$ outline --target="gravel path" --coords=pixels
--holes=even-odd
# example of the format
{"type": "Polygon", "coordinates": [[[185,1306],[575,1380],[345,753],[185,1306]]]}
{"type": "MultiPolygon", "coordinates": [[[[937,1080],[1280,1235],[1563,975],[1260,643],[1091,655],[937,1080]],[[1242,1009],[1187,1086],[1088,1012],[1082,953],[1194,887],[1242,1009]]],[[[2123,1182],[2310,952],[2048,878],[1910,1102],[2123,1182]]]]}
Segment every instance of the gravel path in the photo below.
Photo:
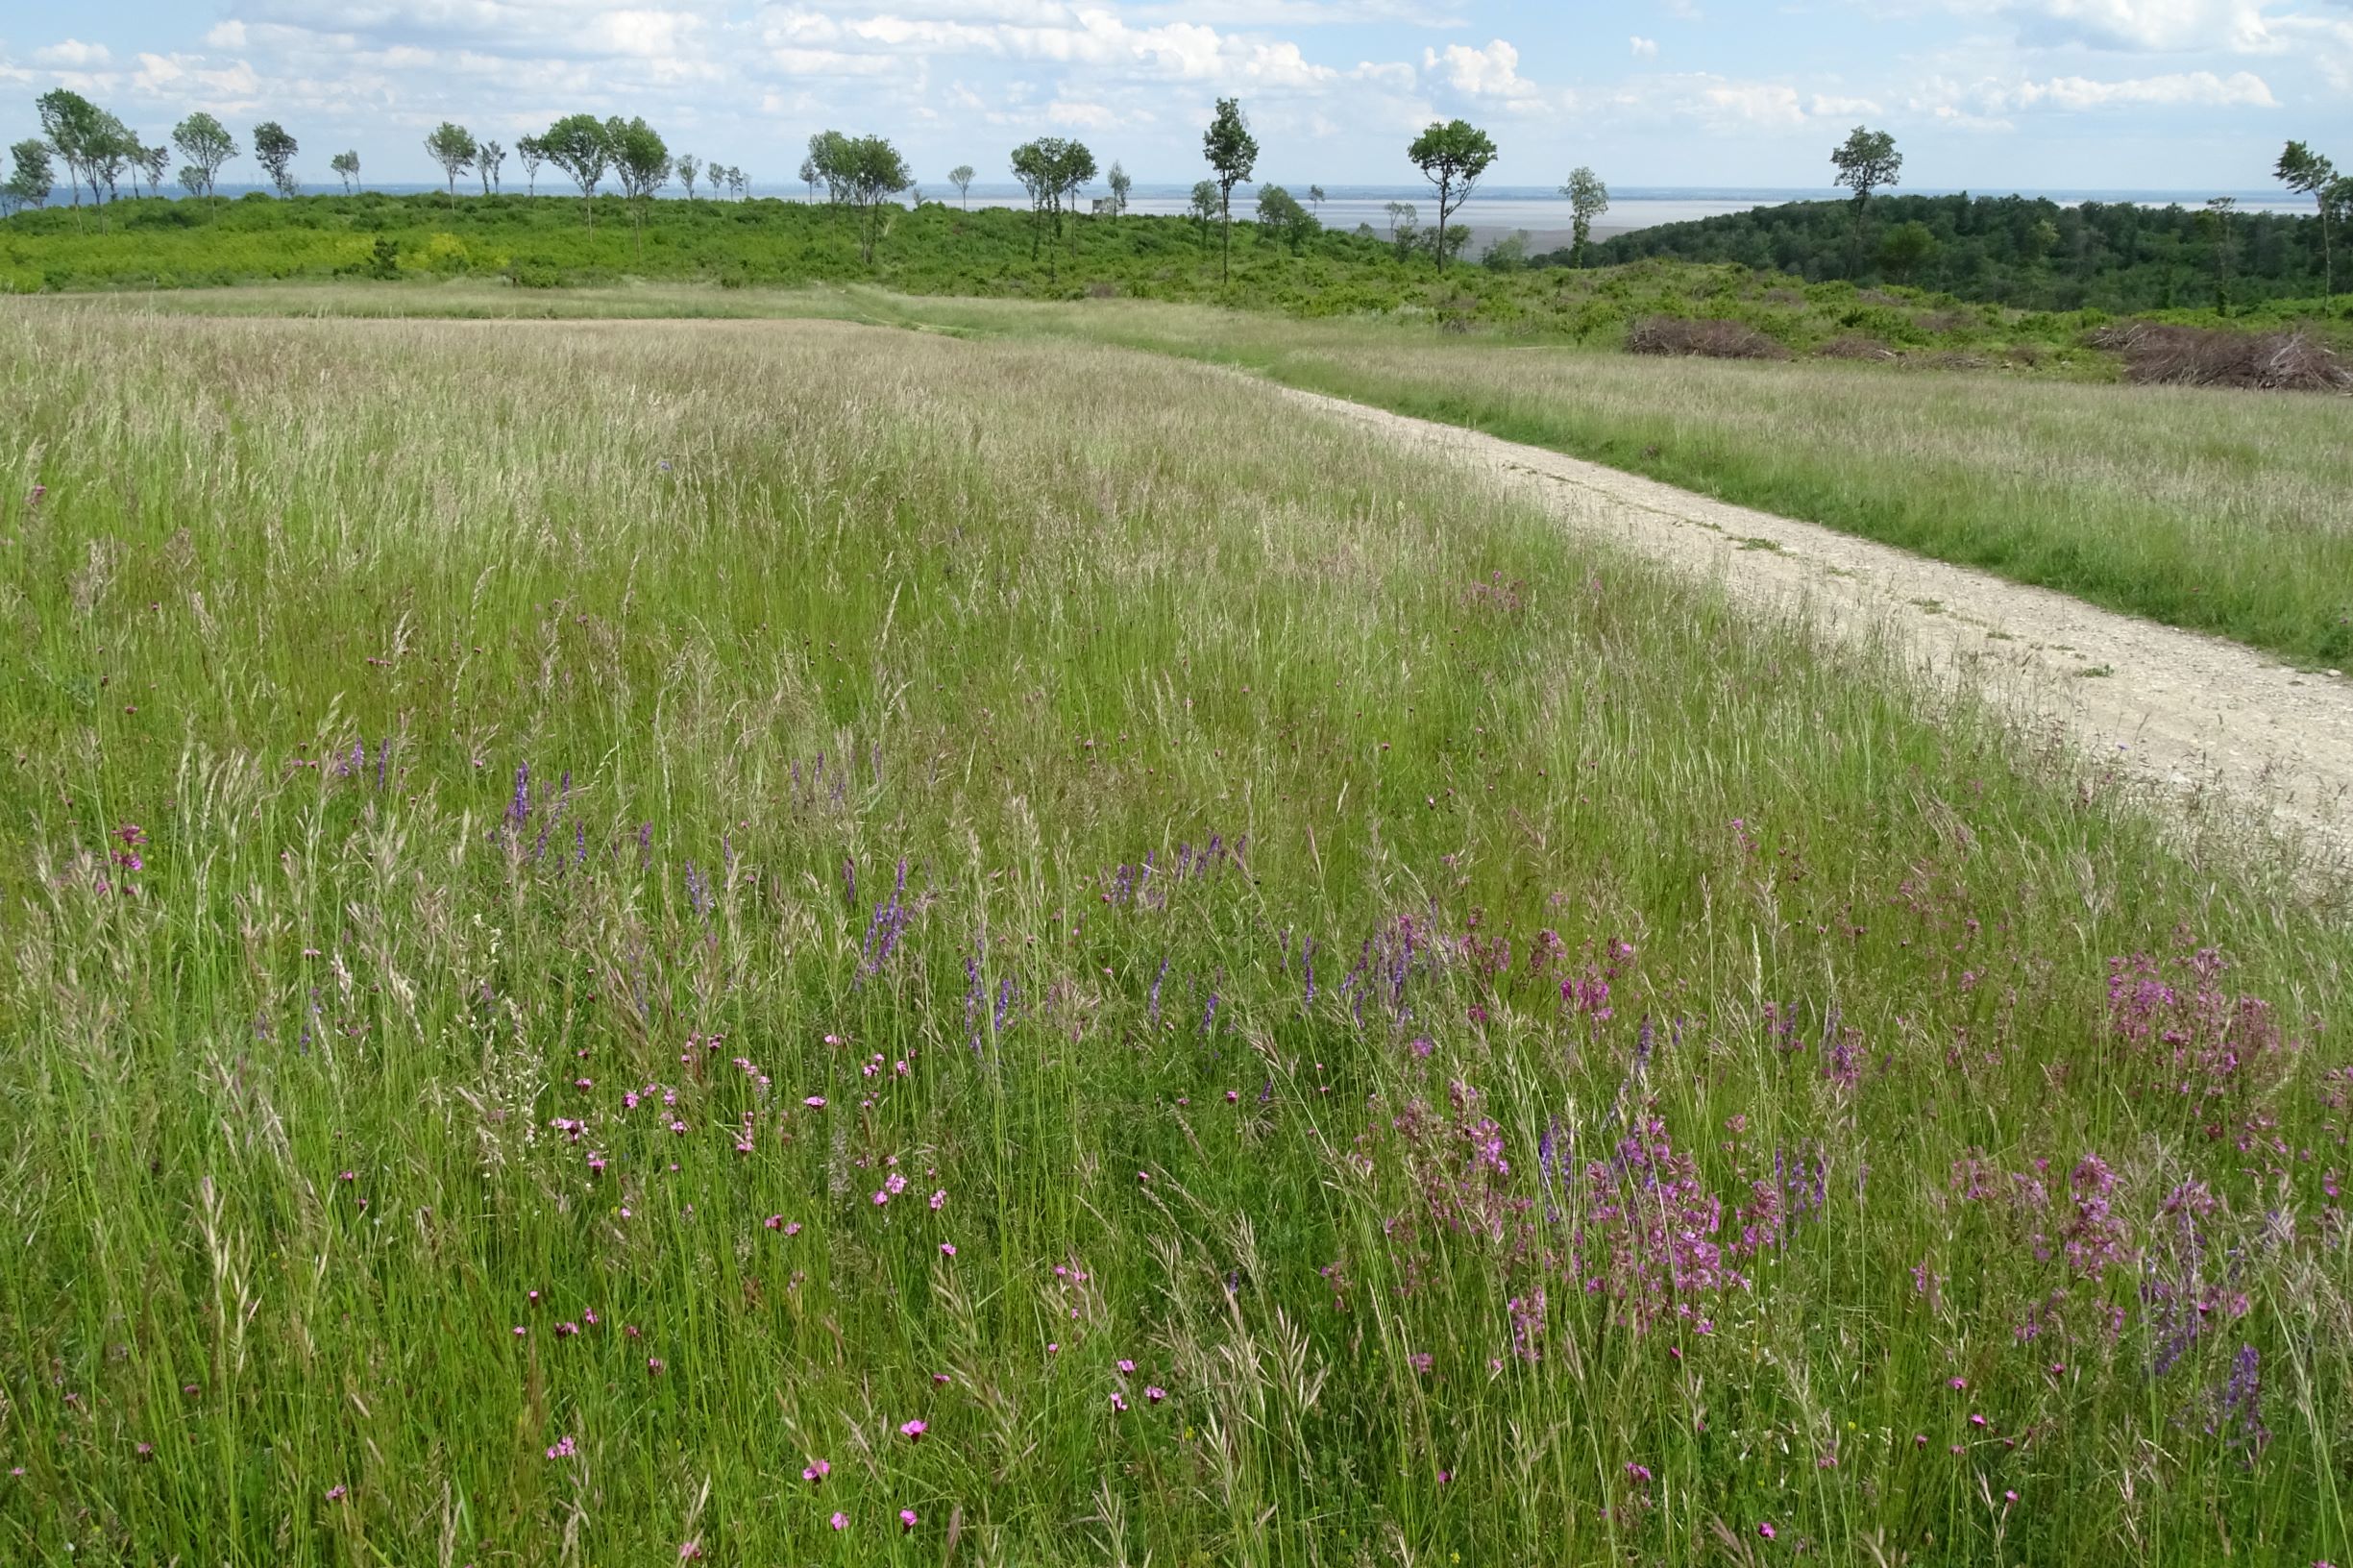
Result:
{"type": "Polygon", "coordinates": [[[1968,679],[2033,727],[2054,724],[2169,806],[2210,812],[2217,805],[2301,843],[2321,865],[2353,865],[2353,679],[2339,672],[2304,674],[2247,647],[2103,610],[2058,592],[2022,585],[1812,525],[1737,506],[1535,447],[1269,383],[1275,394],[1374,430],[1391,441],[1445,453],[1508,489],[1536,498],[1572,527],[1720,581],[1736,600],[1765,606],[1802,605],[1827,634],[1861,641],[1888,629],[1934,680],[1968,679]]]}

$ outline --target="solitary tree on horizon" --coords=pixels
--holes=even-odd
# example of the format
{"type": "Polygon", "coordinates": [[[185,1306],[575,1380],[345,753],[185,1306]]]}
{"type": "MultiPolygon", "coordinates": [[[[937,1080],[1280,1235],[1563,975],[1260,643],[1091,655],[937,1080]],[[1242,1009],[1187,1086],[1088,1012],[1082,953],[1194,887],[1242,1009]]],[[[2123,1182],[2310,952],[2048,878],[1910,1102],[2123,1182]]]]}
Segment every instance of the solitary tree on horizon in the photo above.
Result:
{"type": "Polygon", "coordinates": [[[605,122],[603,137],[631,216],[633,242],[642,257],[643,206],[670,179],[674,165],[663,138],[639,115],[625,121],[614,115],[605,122]]]}
{"type": "Polygon", "coordinates": [[[970,164],[961,164],[948,172],[948,181],[959,192],[960,200],[965,208],[968,210],[968,192],[976,172],[970,164]]]}
{"type": "Polygon", "coordinates": [[[1110,190],[1115,217],[1124,214],[1128,207],[1133,182],[1118,161],[1115,161],[1105,178],[1110,190]]]}
{"type": "Polygon", "coordinates": [[[133,162],[144,172],[151,195],[159,195],[161,184],[170,165],[171,150],[166,146],[138,146],[132,156],[133,162]]]}
{"type": "Polygon", "coordinates": [[[478,152],[478,144],[470,132],[461,126],[445,121],[426,138],[425,145],[429,157],[445,170],[450,206],[454,208],[454,182],[458,175],[470,169],[478,152]]]}
{"type": "Polygon", "coordinates": [[[2275,166],[2274,176],[2291,189],[2314,197],[2318,208],[2324,258],[2324,301],[2334,299],[2332,234],[2333,220],[2353,190],[2340,189],[2353,184],[2338,177],[2331,159],[2311,150],[2305,142],[2290,140],[2275,166]]]}
{"type": "Polygon", "coordinates": [[[702,171],[703,163],[692,153],[682,153],[674,160],[677,176],[684,188],[689,201],[694,199],[697,182],[702,171]]]}
{"type": "Polygon", "coordinates": [[[1854,190],[1850,276],[1859,270],[1862,231],[1867,202],[1876,188],[1898,184],[1902,159],[1891,134],[1856,126],[1843,144],[1831,151],[1831,160],[1837,171],[1834,183],[1854,190]]]}
{"type": "Polygon", "coordinates": [[[1238,98],[1220,98],[1203,139],[1204,157],[1213,170],[1218,189],[1221,229],[1221,282],[1230,281],[1231,225],[1231,193],[1236,184],[1249,180],[1261,148],[1251,134],[1238,98]]]}
{"type": "Polygon", "coordinates": [[[299,184],[291,173],[291,162],[300,150],[297,140],[275,120],[265,122],[254,128],[254,156],[270,179],[274,187],[282,198],[290,198],[299,193],[299,184]]]}
{"type": "Polygon", "coordinates": [[[530,135],[517,137],[516,154],[527,174],[527,195],[535,196],[535,184],[537,170],[545,160],[545,151],[538,137],[530,135]]]}
{"type": "Polygon", "coordinates": [[[485,196],[495,193],[501,186],[501,173],[507,152],[503,144],[496,140],[483,140],[478,144],[476,161],[485,196]]]}
{"type": "Polygon", "coordinates": [[[1442,272],[1456,240],[1449,229],[1449,217],[1470,197],[1479,180],[1499,157],[1494,143],[1487,135],[1458,118],[1441,125],[1434,122],[1409,146],[1409,157],[1437,189],[1439,212],[1434,243],[1437,269],[1442,272]]]}
{"type": "Polygon", "coordinates": [[[208,113],[197,111],[181,120],[172,133],[173,145],[187,161],[181,176],[184,186],[189,169],[199,174],[200,185],[191,189],[191,194],[208,194],[217,200],[217,177],[220,167],[239,155],[238,145],[219,121],[208,113]]]}
{"type": "Polygon", "coordinates": [[[582,192],[589,232],[594,228],[594,195],[611,161],[611,153],[602,121],[582,112],[562,118],[538,139],[543,157],[574,179],[582,192]]]}
{"type": "Polygon", "coordinates": [[[1589,166],[1579,166],[1558,191],[1570,203],[1572,210],[1572,240],[1571,266],[1584,266],[1593,220],[1608,210],[1609,201],[1606,185],[1589,166]]]}
{"type": "Polygon", "coordinates": [[[342,178],[347,195],[352,194],[353,184],[359,173],[360,161],[356,151],[347,151],[334,155],[330,160],[331,171],[342,178]]]}
{"type": "Polygon", "coordinates": [[[28,138],[12,145],[11,152],[12,165],[10,177],[0,193],[20,206],[44,207],[53,190],[54,171],[50,145],[37,138],[28,138]]]}

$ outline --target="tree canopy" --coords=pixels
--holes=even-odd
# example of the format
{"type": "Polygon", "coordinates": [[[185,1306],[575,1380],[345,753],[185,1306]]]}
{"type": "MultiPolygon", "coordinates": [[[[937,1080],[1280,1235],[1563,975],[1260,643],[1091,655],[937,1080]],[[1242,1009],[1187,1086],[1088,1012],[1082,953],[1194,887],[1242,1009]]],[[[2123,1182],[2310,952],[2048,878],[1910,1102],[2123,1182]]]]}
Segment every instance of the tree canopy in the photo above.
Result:
{"type": "Polygon", "coordinates": [[[1499,157],[1495,144],[1485,133],[1458,118],[1443,124],[1432,123],[1409,146],[1408,157],[1436,188],[1439,209],[1434,248],[1437,267],[1442,271],[1456,241],[1448,219],[1472,193],[1478,182],[1499,157]]]}

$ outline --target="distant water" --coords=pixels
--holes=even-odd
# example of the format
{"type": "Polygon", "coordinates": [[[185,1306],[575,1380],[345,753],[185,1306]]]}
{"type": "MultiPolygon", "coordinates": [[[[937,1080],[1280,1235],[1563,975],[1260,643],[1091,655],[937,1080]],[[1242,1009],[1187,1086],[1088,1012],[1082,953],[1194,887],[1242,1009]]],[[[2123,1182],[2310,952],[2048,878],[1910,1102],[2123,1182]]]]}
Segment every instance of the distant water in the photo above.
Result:
{"type": "MultiPolygon", "coordinates": [[[[1850,193],[1833,187],[1629,187],[1613,189],[1609,210],[1595,223],[1596,237],[1796,201],[1839,200],[1850,193]]],[[[1478,242],[1523,229],[1540,250],[1566,242],[1572,221],[1567,202],[1549,187],[1497,186],[1477,191],[1455,220],[1471,228],[1478,242]]],[[[1326,227],[1352,230],[1361,223],[1386,233],[1390,202],[1411,203],[1421,224],[1435,222],[1437,206],[1430,186],[1331,184],[1316,210],[1326,227]]],[[[2215,194],[2234,194],[2243,211],[2310,211],[2311,203],[2278,189],[2231,192],[2110,189],[2106,190],[2027,190],[2017,193],[2072,206],[2086,201],[2195,208],[2215,194]]],[[[1189,209],[1190,185],[1138,184],[1131,192],[1131,212],[1176,215],[1189,209]]],[[[978,207],[1027,207],[1027,197],[1016,184],[976,183],[968,199],[978,207]]],[[[806,201],[805,185],[751,184],[752,195],[806,201]]],[[[367,188],[404,194],[442,190],[438,184],[372,182],[367,188]]],[[[1255,215],[1256,186],[1238,186],[1233,197],[1236,217],[1255,215]]],[[[956,192],[944,182],[924,181],[919,187],[926,199],[957,201],[956,192]]],[[[542,178],[542,195],[571,194],[560,178],[542,178]]],[[[316,183],[306,187],[312,194],[335,193],[340,185],[316,183]]],[[[1955,194],[1949,189],[1924,188],[1897,194],[1955,194]]],[[[1307,201],[1306,184],[1286,184],[1295,197],[1307,201]]],[[[1080,196],[1082,210],[1091,198],[1108,193],[1098,187],[1080,196]]],[[[223,185],[223,194],[233,196],[253,187],[223,185]]],[[[2009,194],[1983,187],[1972,195],[2009,194]]],[[[683,195],[674,186],[665,196],[683,195]]]]}

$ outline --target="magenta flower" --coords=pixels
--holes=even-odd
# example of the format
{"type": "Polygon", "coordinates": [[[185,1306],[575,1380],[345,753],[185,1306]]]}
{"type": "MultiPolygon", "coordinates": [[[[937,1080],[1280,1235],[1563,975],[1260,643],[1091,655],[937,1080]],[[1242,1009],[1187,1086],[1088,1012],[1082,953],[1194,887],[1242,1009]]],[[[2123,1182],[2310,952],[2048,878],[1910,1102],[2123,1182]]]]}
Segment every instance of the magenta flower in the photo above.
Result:
{"type": "Polygon", "coordinates": [[[829,1475],[831,1466],[824,1458],[819,1458],[813,1459],[804,1469],[802,1473],[804,1480],[814,1485],[821,1484],[825,1477],[829,1475]]]}
{"type": "Polygon", "coordinates": [[[1144,1390],[1144,1394],[1148,1402],[1156,1405],[1164,1400],[1166,1396],[1166,1390],[1157,1385],[1147,1385],[1144,1390]]]}
{"type": "Polygon", "coordinates": [[[526,1336],[527,1332],[526,1326],[518,1325],[511,1330],[513,1336],[518,1338],[522,1338],[526,1336]]]}
{"type": "Polygon", "coordinates": [[[831,1515],[830,1522],[831,1527],[834,1531],[839,1531],[846,1530],[848,1520],[844,1512],[837,1510],[831,1515]]]}
{"type": "Polygon", "coordinates": [[[547,1459],[553,1460],[573,1457],[576,1451],[574,1438],[568,1434],[559,1439],[557,1443],[546,1450],[547,1459]]]}
{"type": "Polygon", "coordinates": [[[815,1094],[805,1097],[803,1104],[812,1109],[823,1109],[827,1103],[823,1096],[815,1094]]]}
{"type": "Polygon", "coordinates": [[[1110,1400],[1112,1407],[1115,1412],[1125,1413],[1129,1407],[1121,1392],[1115,1390],[1110,1394],[1110,1400]]]}
{"type": "Polygon", "coordinates": [[[654,1357],[649,1357],[647,1363],[647,1370],[650,1376],[659,1376],[665,1369],[665,1363],[661,1359],[654,1357]]]}
{"type": "Polygon", "coordinates": [[[781,1214],[772,1214],[764,1222],[767,1229],[773,1231],[781,1230],[785,1222],[781,1214]]]}
{"type": "Polygon", "coordinates": [[[337,1483],[327,1491],[325,1495],[326,1501],[330,1503],[338,1503],[344,1500],[348,1495],[348,1488],[345,1484],[337,1483]]]}
{"type": "Polygon", "coordinates": [[[943,1208],[947,1195],[944,1189],[936,1189],[929,1199],[929,1205],[932,1211],[937,1212],[943,1208]]]}
{"type": "Polygon", "coordinates": [[[1135,1370],[1135,1364],[1133,1360],[1128,1359],[1121,1359],[1116,1363],[1117,1368],[1122,1375],[1132,1375],[1135,1370]]]}
{"type": "Polygon", "coordinates": [[[902,1435],[913,1441],[919,1441],[927,1432],[927,1423],[919,1418],[910,1420],[902,1424],[898,1430],[902,1435]]]}
{"type": "Polygon", "coordinates": [[[936,1385],[946,1385],[952,1381],[947,1373],[935,1373],[932,1380],[936,1385]]]}
{"type": "Polygon", "coordinates": [[[942,1242],[940,1246],[940,1251],[944,1257],[954,1258],[957,1254],[957,1249],[952,1242],[942,1242]]]}
{"type": "Polygon", "coordinates": [[[917,1527],[919,1520],[915,1510],[902,1508],[898,1515],[903,1531],[911,1531],[917,1527]]]}
{"type": "Polygon", "coordinates": [[[1768,1541],[1776,1538],[1777,1532],[1771,1522],[1760,1522],[1757,1528],[1758,1534],[1768,1541]]]}

